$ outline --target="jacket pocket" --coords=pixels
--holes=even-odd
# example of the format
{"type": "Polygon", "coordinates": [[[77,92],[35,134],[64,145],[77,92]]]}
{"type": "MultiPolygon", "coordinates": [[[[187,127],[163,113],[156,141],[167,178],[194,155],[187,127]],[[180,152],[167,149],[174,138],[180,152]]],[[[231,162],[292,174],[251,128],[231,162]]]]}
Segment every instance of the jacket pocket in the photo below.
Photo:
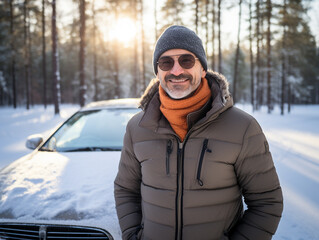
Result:
{"type": "Polygon", "coordinates": [[[206,152],[212,152],[210,151],[212,150],[208,149],[208,139],[205,139],[203,142],[202,148],[199,161],[197,173],[197,180],[200,186],[203,186],[204,184],[201,178],[201,174],[202,168],[204,157],[206,152]]]}
{"type": "Polygon", "coordinates": [[[170,156],[172,152],[173,149],[172,146],[173,145],[172,140],[168,140],[166,150],[166,175],[169,175],[170,173],[170,156]]]}

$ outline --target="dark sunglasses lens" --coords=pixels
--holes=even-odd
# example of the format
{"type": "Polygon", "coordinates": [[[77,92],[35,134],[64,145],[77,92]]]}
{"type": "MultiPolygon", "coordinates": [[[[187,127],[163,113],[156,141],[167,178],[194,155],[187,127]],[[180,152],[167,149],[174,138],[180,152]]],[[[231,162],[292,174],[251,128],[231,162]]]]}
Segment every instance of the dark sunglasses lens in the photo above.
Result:
{"type": "MultiPolygon", "coordinates": [[[[189,69],[193,67],[195,63],[195,57],[192,55],[188,54],[184,54],[179,57],[178,60],[180,66],[185,69],[189,69]]],[[[159,59],[158,64],[159,68],[164,71],[168,71],[173,68],[174,64],[174,59],[168,56],[164,56],[159,59]]]]}
{"type": "Polygon", "coordinates": [[[195,58],[194,56],[189,54],[184,54],[186,55],[181,55],[178,59],[178,61],[181,67],[185,69],[189,69],[193,67],[195,63],[195,58]]]}
{"type": "Polygon", "coordinates": [[[174,59],[173,59],[170,57],[163,57],[159,59],[158,64],[159,68],[164,71],[167,71],[173,68],[174,64],[174,59]]]}

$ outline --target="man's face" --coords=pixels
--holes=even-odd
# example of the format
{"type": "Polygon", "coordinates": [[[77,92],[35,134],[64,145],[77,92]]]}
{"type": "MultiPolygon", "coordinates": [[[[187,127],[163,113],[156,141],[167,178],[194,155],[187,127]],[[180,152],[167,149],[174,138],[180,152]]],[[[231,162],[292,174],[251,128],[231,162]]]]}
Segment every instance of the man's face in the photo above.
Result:
{"type": "Polygon", "coordinates": [[[157,72],[157,77],[160,81],[161,86],[167,93],[171,98],[176,99],[181,99],[187,97],[198,88],[199,84],[200,86],[201,78],[205,77],[206,73],[201,65],[200,61],[197,58],[193,67],[189,69],[186,69],[180,66],[178,59],[181,55],[187,54],[191,54],[196,58],[194,54],[186,50],[182,49],[172,49],[165,52],[161,55],[159,59],[168,56],[174,59],[174,66],[170,70],[164,71],[157,66],[158,74],[157,72]]]}

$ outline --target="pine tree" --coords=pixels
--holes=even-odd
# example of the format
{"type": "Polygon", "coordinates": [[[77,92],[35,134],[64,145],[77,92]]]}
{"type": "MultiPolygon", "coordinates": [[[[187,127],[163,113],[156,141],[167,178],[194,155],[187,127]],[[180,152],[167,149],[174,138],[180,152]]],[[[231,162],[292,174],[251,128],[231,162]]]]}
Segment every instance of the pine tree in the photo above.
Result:
{"type": "Polygon", "coordinates": [[[85,46],[86,42],[85,41],[86,21],[86,4],[85,0],[81,0],[79,4],[80,16],[80,51],[79,55],[80,63],[80,71],[79,69],[80,75],[80,106],[82,107],[85,105],[86,93],[85,75],[85,46]]]}
{"type": "Polygon", "coordinates": [[[250,68],[251,87],[251,92],[250,90],[251,98],[251,103],[254,111],[255,107],[255,80],[254,75],[255,77],[254,68],[254,62],[253,47],[253,43],[252,22],[253,19],[252,14],[252,0],[250,0],[249,5],[249,42],[250,68]]]}
{"type": "Polygon", "coordinates": [[[59,106],[61,101],[60,86],[60,74],[59,63],[58,42],[58,36],[56,22],[56,0],[52,0],[52,28],[52,62],[53,68],[52,66],[53,74],[53,94],[54,108],[54,112],[55,114],[59,114],[60,110],[59,106]]]}
{"type": "MultiPolygon", "coordinates": [[[[290,90],[293,96],[300,96],[291,100],[295,102],[305,102],[314,103],[316,98],[315,88],[316,84],[316,77],[318,73],[316,62],[316,43],[314,38],[310,31],[308,24],[305,19],[308,10],[303,6],[303,2],[296,0],[286,0],[283,5],[286,10],[282,12],[281,16],[280,23],[284,28],[282,42],[282,50],[285,55],[282,61],[283,61],[285,72],[284,72],[287,83],[283,83],[283,87],[287,84],[288,86],[288,94],[290,90]]],[[[285,89],[283,89],[283,94],[285,93],[285,89]]],[[[292,98],[288,96],[288,100],[292,98]]],[[[283,97],[283,102],[285,97],[283,97]]]]}
{"type": "Polygon", "coordinates": [[[237,98],[236,88],[237,84],[238,66],[239,59],[240,43],[240,37],[241,23],[242,5],[242,0],[240,0],[239,3],[239,8],[238,21],[238,25],[237,42],[236,53],[235,58],[233,83],[233,96],[234,102],[235,104],[237,100],[236,96],[237,98]]]}
{"type": "Polygon", "coordinates": [[[45,11],[46,7],[45,4],[45,0],[42,0],[42,68],[43,86],[43,100],[44,108],[48,107],[47,106],[47,90],[46,92],[47,86],[47,79],[46,60],[46,30],[45,11]]]}
{"type": "Polygon", "coordinates": [[[222,51],[221,42],[222,44],[221,35],[221,8],[222,0],[218,0],[218,13],[217,17],[218,27],[218,69],[219,73],[223,73],[222,66],[222,51]]]}
{"type": "Polygon", "coordinates": [[[271,0],[267,0],[267,24],[267,99],[268,113],[271,113],[272,109],[271,88],[271,37],[272,39],[271,32],[271,27],[272,9],[272,4],[271,0]]]}
{"type": "Polygon", "coordinates": [[[29,40],[29,31],[28,26],[29,28],[28,17],[28,0],[24,0],[23,8],[24,30],[24,71],[25,73],[24,78],[25,82],[26,98],[26,109],[28,110],[30,107],[30,90],[31,92],[30,85],[30,61],[29,54],[30,54],[28,46],[29,40]]]}
{"type": "Polygon", "coordinates": [[[10,7],[10,37],[11,55],[11,69],[12,85],[12,89],[13,107],[16,108],[17,106],[17,96],[16,77],[16,51],[15,47],[14,30],[14,7],[13,9],[14,0],[10,0],[12,1],[9,1],[10,7]]]}

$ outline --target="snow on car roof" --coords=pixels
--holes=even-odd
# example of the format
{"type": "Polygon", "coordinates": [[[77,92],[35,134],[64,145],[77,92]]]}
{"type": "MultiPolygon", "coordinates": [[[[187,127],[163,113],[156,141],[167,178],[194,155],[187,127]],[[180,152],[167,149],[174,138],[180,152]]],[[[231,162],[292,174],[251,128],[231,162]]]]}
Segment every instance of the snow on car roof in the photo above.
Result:
{"type": "Polygon", "coordinates": [[[81,110],[88,110],[106,108],[138,108],[140,99],[136,98],[125,98],[121,99],[118,99],[106,100],[94,102],[92,102],[84,106],[81,110]]]}

